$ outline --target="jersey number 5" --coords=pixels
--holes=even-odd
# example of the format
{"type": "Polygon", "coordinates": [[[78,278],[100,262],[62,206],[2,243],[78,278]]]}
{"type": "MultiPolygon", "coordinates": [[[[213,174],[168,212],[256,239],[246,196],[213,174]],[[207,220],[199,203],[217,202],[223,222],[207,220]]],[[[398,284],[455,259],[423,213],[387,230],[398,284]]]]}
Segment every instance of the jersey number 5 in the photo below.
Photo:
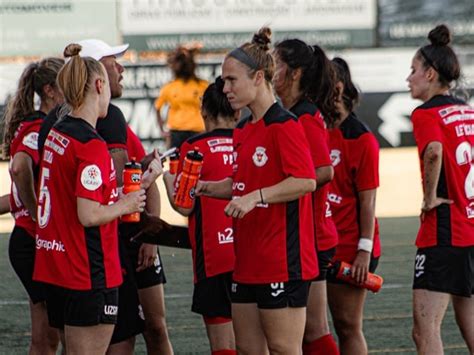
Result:
{"type": "Polygon", "coordinates": [[[461,166],[466,164],[470,164],[470,168],[464,184],[465,192],[467,199],[474,199],[474,165],[473,163],[474,149],[469,142],[463,142],[458,145],[456,152],[456,160],[457,164],[461,166]]]}
{"type": "Polygon", "coordinates": [[[44,228],[48,223],[50,215],[51,209],[50,193],[46,184],[46,180],[48,180],[50,176],[49,169],[44,167],[43,168],[41,173],[41,177],[39,193],[37,216],[38,224],[40,228],[44,228]]]}

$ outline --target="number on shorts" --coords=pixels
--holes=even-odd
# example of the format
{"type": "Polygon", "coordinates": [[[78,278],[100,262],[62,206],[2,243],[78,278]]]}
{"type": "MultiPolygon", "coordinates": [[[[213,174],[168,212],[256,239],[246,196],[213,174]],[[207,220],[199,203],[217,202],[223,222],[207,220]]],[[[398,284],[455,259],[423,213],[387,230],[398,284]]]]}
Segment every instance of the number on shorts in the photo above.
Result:
{"type": "Polygon", "coordinates": [[[463,165],[470,164],[469,172],[466,178],[464,186],[466,196],[469,200],[474,198],[474,166],[473,161],[474,151],[474,147],[471,146],[469,142],[463,142],[458,145],[456,152],[456,160],[457,164],[461,166],[463,165]]]}
{"type": "Polygon", "coordinates": [[[417,254],[415,260],[415,276],[417,277],[421,276],[424,272],[424,264],[426,260],[426,255],[422,254],[417,254]]]}
{"type": "Polygon", "coordinates": [[[49,168],[43,167],[41,174],[41,178],[40,185],[38,203],[37,218],[39,227],[44,228],[48,224],[50,216],[51,209],[51,205],[50,194],[48,187],[46,185],[46,181],[50,178],[49,168]]]}

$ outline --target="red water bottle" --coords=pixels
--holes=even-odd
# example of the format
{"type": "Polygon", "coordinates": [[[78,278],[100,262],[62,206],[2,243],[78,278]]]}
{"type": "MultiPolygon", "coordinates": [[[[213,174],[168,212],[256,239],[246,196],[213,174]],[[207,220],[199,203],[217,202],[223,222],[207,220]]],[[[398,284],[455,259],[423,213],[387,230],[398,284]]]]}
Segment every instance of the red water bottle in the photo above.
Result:
{"type": "Polygon", "coordinates": [[[169,157],[169,172],[174,175],[177,173],[179,162],[179,151],[177,148],[169,157]]]}
{"type": "MultiPolygon", "coordinates": [[[[142,175],[141,164],[135,161],[135,157],[132,157],[130,162],[126,163],[123,172],[123,193],[125,194],[136,191],[140,190],[141,179],[142,175]]],[[[140,222],[140,213],[138,212],[133,213],[121,216],[121,220],[124,222],[140,222]]]]}
{"type": "Polygon", "coordinates": [[[194,191],[199,178],[203,162],[203,155],[199,152],[199,148],[195,147],[193,151],[188,151],[184,160],[183,165],[182,173],[181,173],[174,201],[175,205],[182,208],[192,208],[194,199],[194,191]]]}
{"type": "Polygon", "coordinates": [[[342,261],[336,261],[329,270],[330,273],[336,277],[336,278],[345,282],[361,288],[365,288],[375,293],[379,291],[382,286],[384,281],[382,277],[376,274],[368,273],[366,281],[362,284],[357,283],[356,279],[353,278],[351,274],[351,269],[352,265],[342,261]]]}

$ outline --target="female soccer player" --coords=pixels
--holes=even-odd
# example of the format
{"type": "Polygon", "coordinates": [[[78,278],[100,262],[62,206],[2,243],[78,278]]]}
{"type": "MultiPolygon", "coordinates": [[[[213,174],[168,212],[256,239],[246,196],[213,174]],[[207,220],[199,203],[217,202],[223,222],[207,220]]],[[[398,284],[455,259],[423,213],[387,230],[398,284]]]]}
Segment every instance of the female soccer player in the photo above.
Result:
{"type": "Polygon", "coordinates": [[[440,332],[440,327],[450,300],[452,300],[456,320],[470,352],[474,354],[474,258],[474,186],[473,182],[474,108],[469,106],[465,102],[450,95],[449,91],[453,84],[460,76],[460,66],[456,55],[450,45],[451,37],[449,29],[443,24],[433,29],[427,36],[431,43],[420,48],[412,59],[411,72],[407,79],[412,97],[424,102],[412,112],[413,131],[419,153],[423,187],[423,200],[421,224],[416,241],[418,249],[415,261],[413,292],[413,313],[414,319],[413,336],[419,354],[443,354],[443,347],[440,332]]]}
{"type": "MultiPolygon", "coordinates": [[[[80,58],[81,45],[72,44],[65,48],[64,56],[70,58],[58,74],[58,84],[71,110],[70,114],[58,122],[49,133],[44,148],[40,169],[40,183],[38,200],[36,252],[34,279],[52,285],[48,291],[47,307],[50,324],[58,328],[63,326],[67,353],[104,354],[109,344],[118,312],[118,287],[122,281],[118,250],[117,218],[124,214],[143,210],[145,203],[145,190],[128,194],[118,200],[119,194],[116,185],[116,173],[105,142],[98,134],[95,128],[98,119],[106,116],[111,94],[105,69],[103,65],[91,57],[80,58]]],[[[146,173],[143,180],[146,186],[157,177],[158,171],[146,173]]]]}
{"type": "Polygon", "coordinates": [[[331,216],[331,212],[327,198],[329,186],[326,184],[331,181],[334,173],[329,154],[327,135],[323,115],[329,126],[333,126],[335,120],[339,115],[335,106],[335,99],[337,95],[335,73],[330,61],[319,46],[309,46],[299,39],[290,39],[276,44],[275,49],[276,71],[273,81],[276,92],[282,101],[284,107],[288,109],[296,115],[303,126],[309,145],[316,175],[317,189],[313,194],[313,205],[316,247],[320,273],[317,279],[311,284],[308,302],[303,354],[323,354],[330,355],[339,353],[336,342],[330,333],[327,316],[326,275],[329,263],[334,255],[337,242],[337,231],[331,216]]]}
{"type": "Polygon", "coordinates": [[[39,128],[47,113],[55,106],[63,101],[63,97],[56,83],[56,77],[65,61],[58,58],[47,58],[28,65],[21,76],[16,94],[9,103],[5,112],[4,158],[10,157],[10,174],[12,181],[10,197],[10,208],[15,221],[15,226],[10,238],[9,249],[9,255],[12,266],[25,288],[29,296],[32,331],[30,349],[30,353],[55,354],[59,340],[59,333],[48,326],[44,290],[44,286],[32,280],[34,262],[35,246],[36,192],[36,180],[40,158],[38,152],[37,140],[39,128]],[[40,98],[40,104],[38,112],[34,106],[34,97],[36,93],[40,98]]]}
{"type": "MultiPolygon", "coordinates": [[[[339,238],[334,259],[352,264],[351,274],[360,283],[366,281],[367,273],[375,270],[380,253],[380,247],[378,227],[375,215],[376,190],[379,185],[378,165],[379,159],[379,147],[375,137],[353,112],[358,99],[358,92],[353,83],[347,63],[342,58],[335,58],[332,62],[336,70],[338,91],[337,105],[340,116],[329,131],[331,160],[334,168],[334,179],[331,183],[329,198],[339,238]]],[[[362,329],[364,304],[366,295],[365,289],[342,283],[331,277],[328,280],[328,300],[339,342],[341,354],[366,354],[368,350],[362,329]]]]}
{"type": "Polygon", "coordinates": [[[302,345],[306,314],[306,306],[310,283],[318,274],[317,258],[315,253],[311,201],[311,192],[316,189],[315,175],[308,144],[302,128],[294,115],[284,109],[276,101],[271,83],[275,68],[274,60],[269,51],[271,30],[263,27],[251,41],[233,50],[226,56],[222,68],[222,77],[225,83],[224,91],[233,109],[249,108],[252,114],[238,124],[233,136],[234,158],[233,176],[219,182],[202,182],[197,189],[198,193],[214,197],[232,198],[224,210],[226,214],[234,218],[235,262],[232,290],[232,315],[238,351],[246,354],[285,353],[300,353],[302,345]]]}
{"type": "MultiPolygon", "coordinates": [[[[232,325],[230,292],[234,265],[234,256],[232,218],[226,216],[222,213],[228,201],[203,196],[197,197],[192,208],[188,209],[177,207],[174,203],[174,186],[175,176],[166,171],[164,176],[170,201],[174,208],[182,214],[189,217],[189,235],[193,253],[194,289],[192,310],[203,316],[213,355],[226,355],[236,354],[234,334],[232,325]]],[[[207,132],[188,139],[181,147],[181,153],[177,176],[182,173],[183,163],[187,153],[197,147],[203,156],[203,164],[201,172],[201,179],[208,181],[219,181],[232,174],[233,156],[232,133],[235,126],[237,113],[230,105],[223,91],[224,83],[219,76],[214,83],[208,86],[203,96],[201,111],[207,132]]]]}
{"type": "Polygon", "coordinates": [[[204,91],[208,85],[207,81],[201,79],[195,74],[196,64],[194,59],[197,49],[181,46],[169,55],[168,62],[174,76],[174,80],[163,86],[155,103],[155,108],[157,112],[157,120],[160,128],[167,140],[168,146],[179,148],[186,139],[196,134],[204,131],[204,123],[200,114],[200,101],[204,91]],[[161,108],[165,105],[169,105],[169,109],[167,119],[167,124],[169,131],[165,130],[163,120],[160,113],[161,108]]]}

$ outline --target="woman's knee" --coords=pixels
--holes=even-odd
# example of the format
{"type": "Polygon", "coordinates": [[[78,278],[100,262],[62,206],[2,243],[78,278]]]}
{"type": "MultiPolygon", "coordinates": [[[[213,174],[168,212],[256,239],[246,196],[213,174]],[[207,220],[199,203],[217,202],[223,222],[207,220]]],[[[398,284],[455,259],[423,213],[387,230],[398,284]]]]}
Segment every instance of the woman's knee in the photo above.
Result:
{"type": "Polygon", "coordinates": [[[334,324],[335,329],[338,336],[343,338],[347,338],[362,333],[362,319],[359,319],[356,317],[343,316],[338,318],[333,318],[334,324]]]}

